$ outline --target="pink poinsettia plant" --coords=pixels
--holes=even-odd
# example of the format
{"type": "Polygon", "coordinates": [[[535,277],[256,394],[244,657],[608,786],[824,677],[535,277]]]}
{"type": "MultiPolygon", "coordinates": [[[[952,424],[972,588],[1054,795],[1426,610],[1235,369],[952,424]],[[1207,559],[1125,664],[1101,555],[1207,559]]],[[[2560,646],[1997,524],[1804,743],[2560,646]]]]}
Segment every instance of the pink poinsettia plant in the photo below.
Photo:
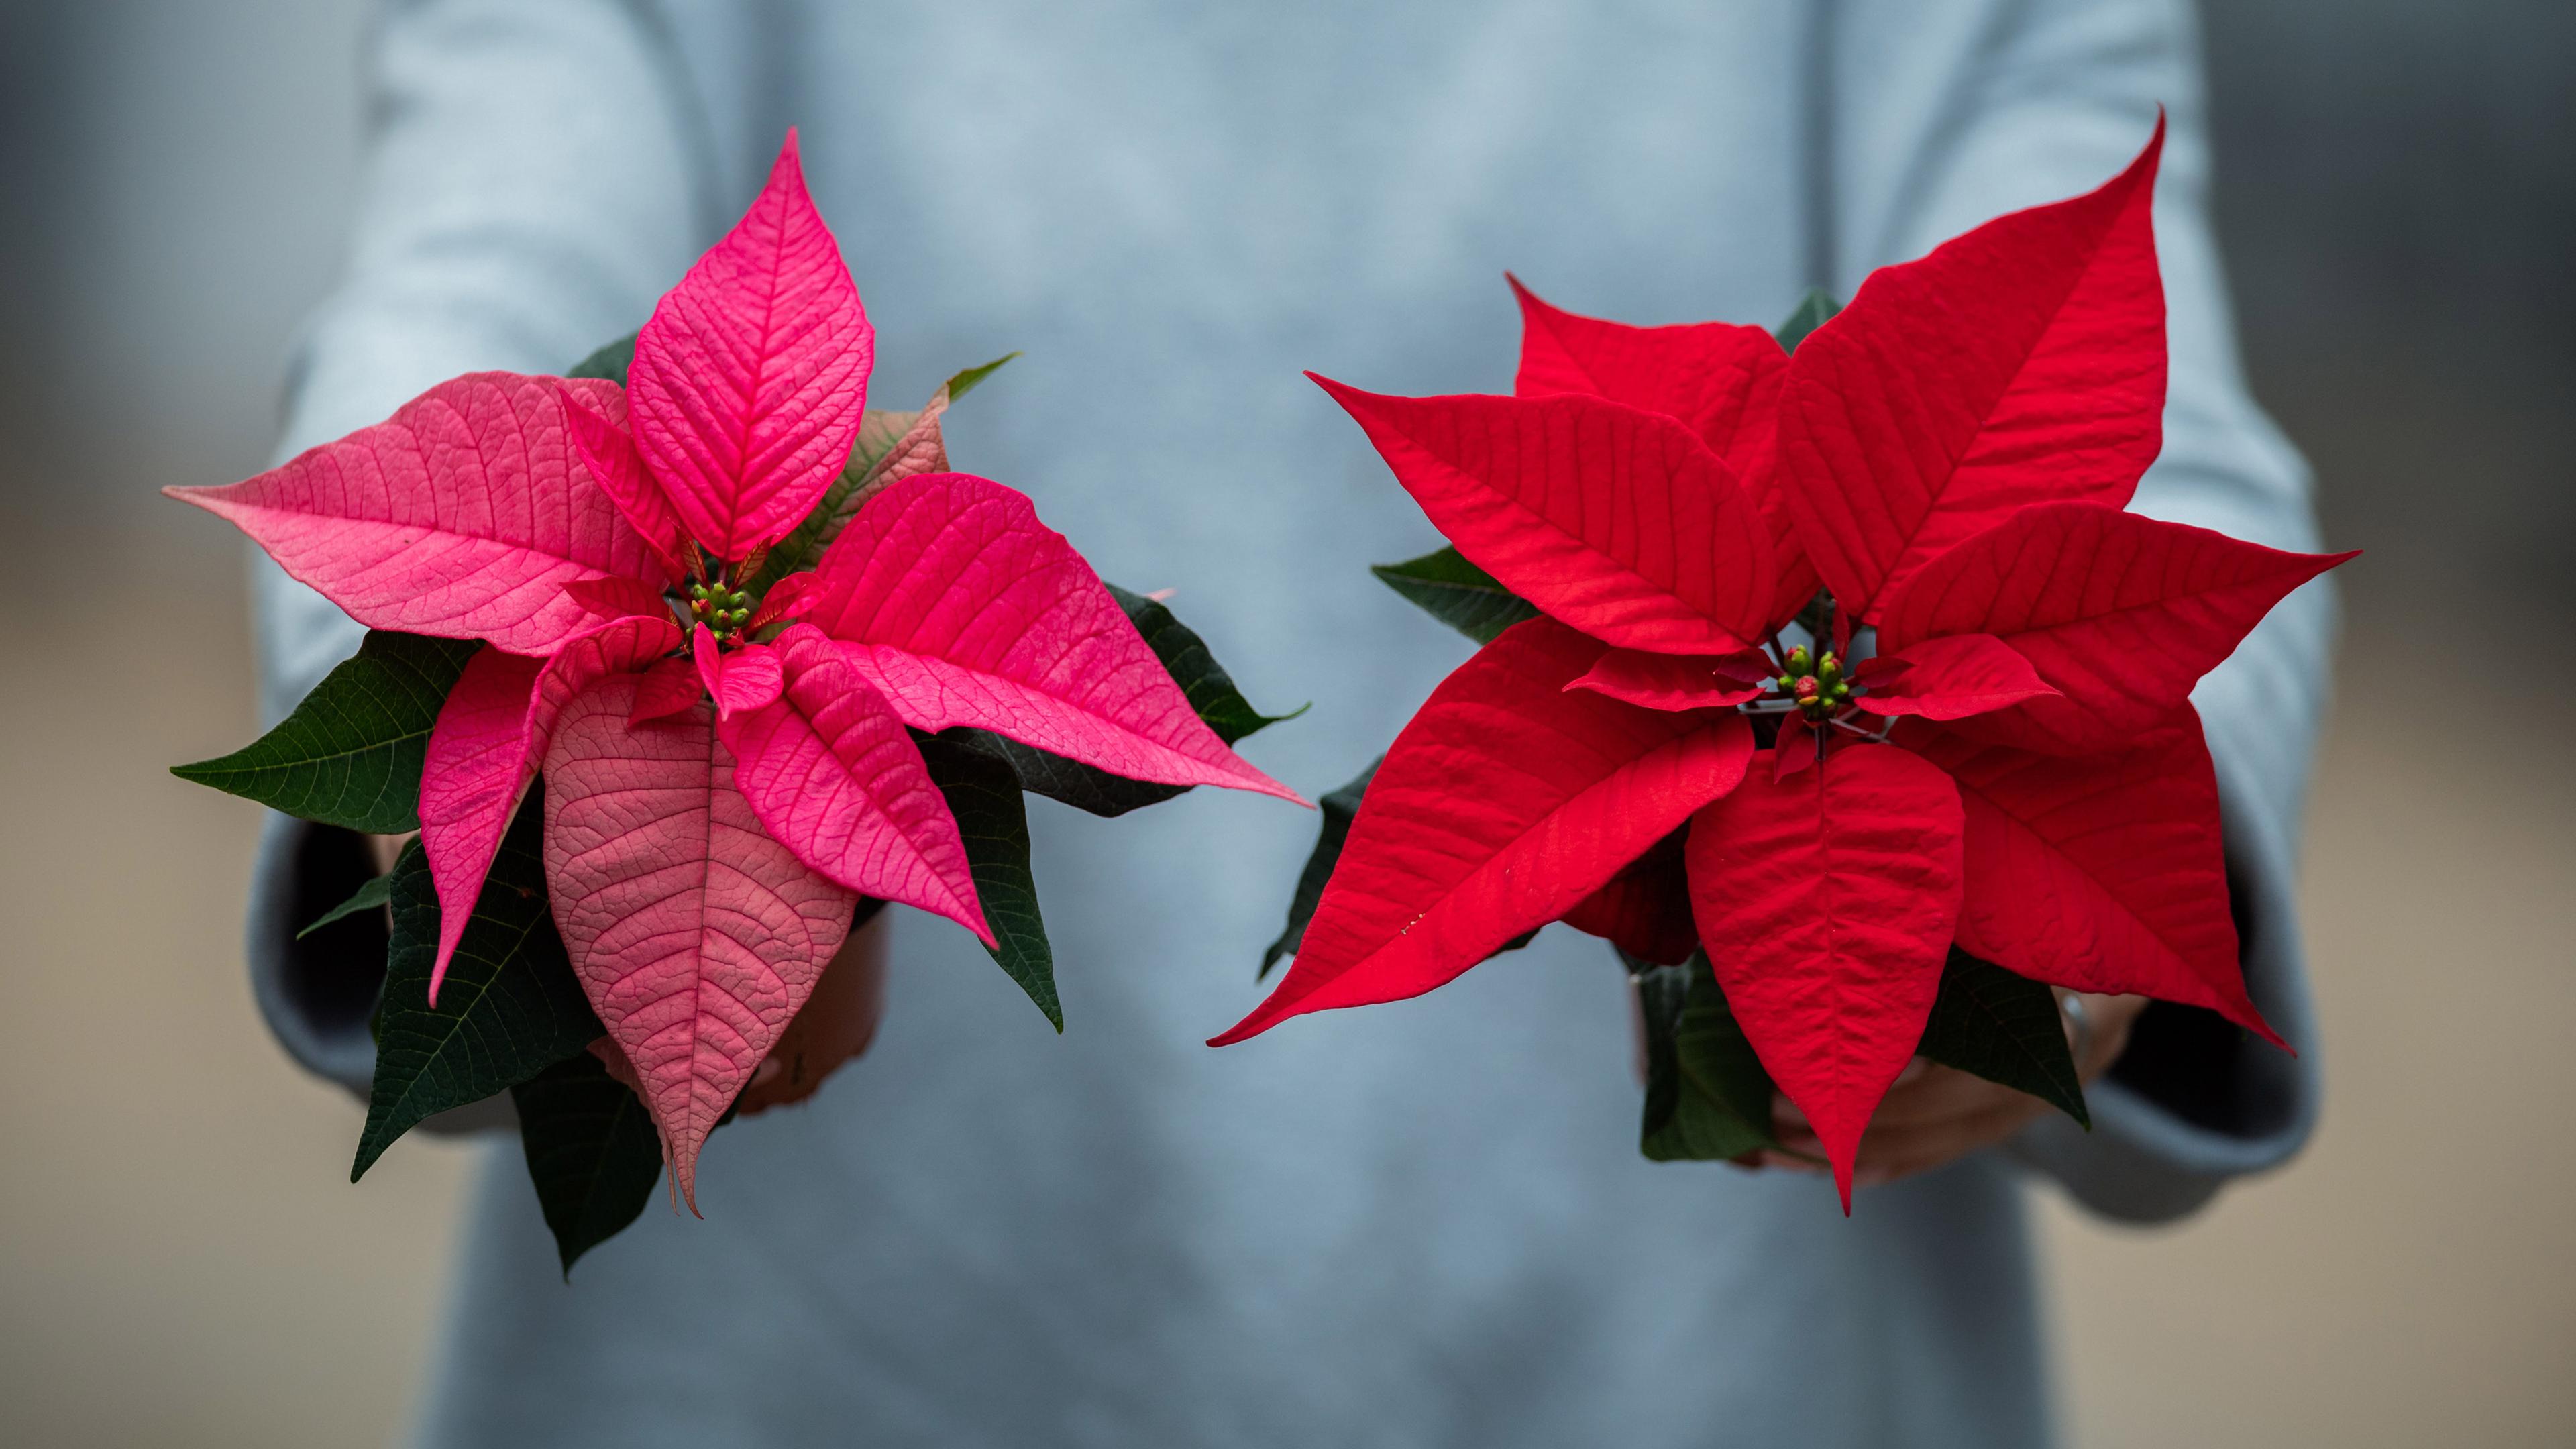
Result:
{"type": "Polygon", "coordinates": [[[231,487],[170,490],[239,526],[287,571],[374,630],[479,642],[437,710],[418,774],[417,824],[439,916],[427,1001],[435,1008],[519,804],[543,777],[542,881],[571,969],[606,1036],[599,1049],[646,1105],[677,1190],[694,1205],[699,1149],[813,990],[864,898],[913,905],[997,942],[961,830],[915,735],[967,727],[1134,782],[1232,787],[1296,799],[1214,733],[1091,566],[1010,487],[947,469],[937,402],[876,443],[857,469],[875,335],[833,236],[806,192],[793,132],[750,211],[667,292],[634,340],[626,381],[481,372],[441,383],[378,423],[231,487]]]}
{"type": "Polygon", "coordinates": [[[1876,1105],[1919,1046],[1954,949],[2032,982],[2202,1006],[2278,1043],[2244,988],[2222,859],[2218,791],[2190,691],[2286,593],[2348,557],[2292,554],[2125,510],[2160,441],[2166,379],[2165,315],[2149,213],[2162,127],[2134,164],[2094,193],[2005,216],[1866,280],[1849,306],[1797,340],[1729,324],[1636,328],[1565,313],[1520,290],[1526,329],[1514,396],[1390,397],[1321,379],[1463,559],[1414,575],[1452,588],[1480,582],[1525,614],[1440,684],[1374,769],[1281,985],[1218,1045],[1247,1039],[1299,1013],[1401,999],[1434,989],[1546,923],[1564,920],[1654,964],[1704,957],[1760,1067],[1814,1124],[1848,1208],[1854,1153],[1876,1105]]]}

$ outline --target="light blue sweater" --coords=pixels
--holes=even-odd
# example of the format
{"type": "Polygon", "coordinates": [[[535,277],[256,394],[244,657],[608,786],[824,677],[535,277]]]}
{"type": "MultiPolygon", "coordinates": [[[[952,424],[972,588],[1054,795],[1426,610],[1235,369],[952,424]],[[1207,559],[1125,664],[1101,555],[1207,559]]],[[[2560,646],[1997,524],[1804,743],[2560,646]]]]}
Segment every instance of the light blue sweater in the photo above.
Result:
{"type": "MultiPolygon", "coordinates": [[[[2156,208],[2174,351],[2165,449],[2136,506],[2289,548],[2313,545],[2303,468],[2244,394],[2204,207],[2208,164],[2195,35],[2181,0],[1668,0],[1310,0],[1303,4],[419,0],[390,7],[375,37],[372,156],[347,279],[313,326],[293,391],[290,449],[375,421],[429,383],[474,367],[555,371],[631,327],[748,199],[787,125],[801,125],[809,176],[881,331],[873,402],[911,407],[948,371],[1020,347],[1028,355],[950,416],[958,465],[1021,487],[1113,580],[1175,597],[1263,707],[1317,706],[1249,744],[1257,763],[1316,794],[1371,757],[1465,649],[1364,573],[1436,539],[1305,367],[1397,394],[1508,390],[1517,339],[1506,266],[1561,306],[1632,321],[1778,320],[1811,281],[1838,289],[2004,210],[2089,189],[2132,157],[2163,102],[2174,123],[2156,208]]],[[[1038,869],[1069,1020],[1061,1040],[960,930],[904,916],[885,1034],[809,1106],[729,1126],[707,1148],[699,1222],[655,1209],[562,1282],[512,1142],[490,1149],[421,1443],[1344,1446],[2031,1445],[2049,1441],[2049,1398],[2021,1196],[2033,1168],[2106,1214],[2167,1218],[2297,1149],[2315,1110],[2314,1044],[2290,900],[2292,848],[2321,696],[2331,600],[2314,587],[2290,600],[2197,694],[2219,764],[2253,995],[2303,1055],[2154,1030],[2094,1097],[2094,1133],[2052,1119],[2000,1154],[1861,1195],[1848,1221],[1821,1180],[1641,1160],[1624,977],[1600,943],[1559,930],[1419,1001],[1303,1020],[1223,1053],[1198,1044],[1248,1010],[1314,817],[1211,790],[1113,822],[1037,805],[1038,869]]],[[[334,866],[329,838],[281,820],[268,836],[252,919],[253,973],[283,1041],[319,1072],[365,1081],[365,960],[313,961],[286,941],[334,866]]],[[[263,565],[267,708],[280,713],[356,642],[353,624],[263,565]]]]}

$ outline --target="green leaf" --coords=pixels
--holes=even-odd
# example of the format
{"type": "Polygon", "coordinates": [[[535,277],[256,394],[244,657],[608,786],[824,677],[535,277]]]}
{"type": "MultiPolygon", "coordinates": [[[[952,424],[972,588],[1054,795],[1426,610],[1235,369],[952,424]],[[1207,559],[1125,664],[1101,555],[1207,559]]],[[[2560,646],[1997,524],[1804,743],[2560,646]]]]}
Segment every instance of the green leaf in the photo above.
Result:
{"type": "Polygon", "coordinates": [[[1312,707],[1310,703],[1280,716],[1264,716],[1251,706],[1197,633],[1180,623],[1167,606],[1161,602],[1108,583],[1109,590],[1174,681],[1179,684],[1198,716],[1229,746],[1270,725],[1299,717],[1312,707]]]}
{"type": "Polygon", "coordinates": [[[370,630],[355,656],[336,667],[278,726],[244,749],[219,758],[172,768],[175,775],[265,804],[286,814],[367,833],[398,834],[419,829],[417,805],[426,744],[447,694],[480,643],[370,630]]]}
{"type": "Polygon", "coordinates": [[[2089,1114],[2054,992],[2048,986],[1953,948],[1945,965],[1939,990],[1917,1053],[1922,1057],[2029,1094],[2058,1108],[2090,1130],[2089,1114]]]}
{"type": "Polygon", "coordinates": [[[1185,794],[1189,786],[1135,781],[1031,747],[993,732],[964,727],[945,730],[935,737],[1009,765],[1024,790],[1051,798],[1098,816],[1111,818],[1185,794]]]}
{"type": "Polygon", "coordinates": [[[1489,574],[1462,557],[1454,547],[1449,547],[1407,562],[1371,566],[1373,574],[1405,598],[1480,644],[1488,643],[1511,625],[1536,616],[1539,610],[1512,593],[1489,574]]]}
{"type": "MultiPolygon", "coordinates": [[[[1303,870],[1291,901],[1284,931],[1265,950],[1255,980],[1265,980],[1281,958],[1295,954],[1346,843],[1350,827],[1371,779],[1384,760],[1382,755],[1352,780],[1325,795],[1318,804],[1321,818],[1318,841],[1303,870]]],[[[1544,923],[1514,937],[1495,948],[1485,960],[1528,947],[1544,929],[1544,923]]]]}
{"type": "Polygon", "coordinates": [[[931,775],[945,797],[963,838],[976,891],[997,944],[987,948],[998,965],[1026,992],[1060,1034],[1065,1028],[1053,972],[1052,956],[1034,886],[1025,803],[1019,779],[1007,763],[959,742],[934,736],[917,736],[931,775]]]}
{"type": "Polygon", "coordinates": [[[494,860],[433,1008],[428,1001],[428,981],[438,945],[440,910],[425,857],[417,840],[407,846],[392,875],[393,933],[383,990],[376,1067],[367,1118],[351,1175],[354,1182],[400,1135],[431,1115],[492,1096],[565,1059],[605,1033],[571,968],[550,913],[541,862],[542,784],[531,788],[494,860]]]}
{"type": "MultiPolygon", "coordinates": [[[[1112,584],[1108,589],[1204,722],[1229,746],[1263,727],[1302,715],[1308,705],[1281,716],[1264,716],[1251,707],[1200,637],[1161,603],[1112,584]]],[[[1024,789],[1103,817],[1113,817],[1187,793],[1189,786],[1137,781],[1034,748],[989,731],[960,728],[942,732],[938,737],[1010,765],[1024,789]]]]}
{"type": "Polygon", "coordinates": [[[1731,1012],[1704,952],[1677,966],[1658,965],[1621,953],[1637,984],[1648,1049],[1648,1079],[1641,1124],[1641,1152],[1651,1160],[1725,1160],[1777,1145],[1770,1112],[1775,1088],[1731,1012]]]}
{"type": "Polygon", "coordinates": [[[1294,954],[1342,852],[1352,823],[1368,785],[1385,757],[1381,756],[1351,780],[1323,796],[1318,803],[1321,822],[1318,841],[1304,867],[1289,906],[1285,929],[1265,950],[1256,979],[1265,979],[1281,958],[1294,954]]]}
{"type": "Polygon", "coordinates": [[[1008,363],[1022,355],[1021,351],[1015,350],[989,362],[963,370],[951,376],[942,387],[947,399],[952,405],[1008,363]]]}
{"type": "Polygon", "coordinates": [[[300,940],[344,918],[369,909],[387,906],[390,899],[393,873],[389,872],[363,882],[349,898],[297,932],[296,939],[300,940]]]}
{"type": "Polygon", "coordinates": [[[1813,288],[1803,297],[1789,317],[1774,333],[1784,350],[1793,353],[1806,336],[1838,314],[1843,305],[1821,288],[1813,288]]]}
{"type": "Polygon", "coordinates": [[[663,1168],[662,1146],[645,1105],[586,1049],[511,1087],[526,1163],[546,1222],[555,1237],[565,1278],[578,1257],[632,1224],[650,1200],[663,1168]]]}
{"type": "Polygon", "coordinates": [[[639,333],[630,333],[595,350],[566,373],[567,377],[609,380],[622,387],[626,385],[639,333]]]}

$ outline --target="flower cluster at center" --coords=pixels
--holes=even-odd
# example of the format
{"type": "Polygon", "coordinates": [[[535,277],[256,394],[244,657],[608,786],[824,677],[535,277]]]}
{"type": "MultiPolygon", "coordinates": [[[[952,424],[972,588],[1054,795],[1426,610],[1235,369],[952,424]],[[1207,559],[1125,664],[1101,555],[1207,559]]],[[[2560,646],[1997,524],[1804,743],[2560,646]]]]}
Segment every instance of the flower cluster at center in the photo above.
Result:
{"type": "Polygon", "coordinates": [[[1830,649],[1815,658],[1804,645],[1791,648],[1783,662],[1784,671],[1774,681],[1784,696],[1790,699],[1810,724],[1822,724],[1848,704],[1854,691],[1851,682],[1844,677],[1844,664],[1830,649]]]}
{"type": "Polygon", "coordinates": [[[690,622],[706,624],[720,645],[729,643],[746,628],[753,615],[758,599],[747,587],[730,583],[720,573],[710,581],[694,583],[688,589],[690,622]]]}

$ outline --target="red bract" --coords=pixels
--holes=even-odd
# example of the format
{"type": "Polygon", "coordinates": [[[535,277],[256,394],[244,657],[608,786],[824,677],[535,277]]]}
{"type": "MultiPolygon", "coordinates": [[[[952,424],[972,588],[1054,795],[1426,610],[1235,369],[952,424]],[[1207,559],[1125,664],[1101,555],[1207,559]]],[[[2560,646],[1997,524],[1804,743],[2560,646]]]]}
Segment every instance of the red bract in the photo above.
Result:
{"type": "Polygon", "coordinates": [[[768,551],[812,513],[849,456],[862,419],[874,335],[834,240],[806,195],[792,132],[750,213],[663,298],[636,340],[629,385],[484,372],[444,382],[382,422],[232,487],[171,491],[235,522],[285,567],[369,627],[485,641],[446,700],[429,742],[418,815],[442,913],[432,1001],[516,807],[540,771],[547,779],[544,859],[554,916],[586,993],[642,1087],[682,1193],[692,1197],[698,1147],[810,993],[865,894],[945,915],[992,942],[958,828],[909,731],[972,725],[1132,779],[1293,794],[1238,757],[1206,726],[1090,566],[1010,488],[944,469],[933,406],[894,447],[873,494],[812,569],[760,585],[768,551]]]}
{"type": "Polygon", "coordinates": [[[1215,1043],[1239,1041],[1300,1012],[1395,999],[1437,987],[1525,932],[1561,919],[1653,961],[1679,960],[1696,935],[1763,1066],[1816,1126],[1848,1208],[1852,1160],[1871,1113],[1920,1040],[1952,944],[2040,982],[2203,1005],[2277,1042],[2245,993],[2228,909],[2214,775],[2188,693],[2288,591],[2350,556],[2296,555],[2121,511],[2159,447],[2166,341],[2149,210],[2162,127],[2133,165],[2095,193],[2003,217],[1867,281],[1849,306],[1787,354],[1768,332],[1719,324],[1641,329],[1562,313],[1517,286],[1527,324],[1516,397],[1388,398],[1322,380],[1461,554],[1549,616],[1513,626],[1451,676],[1398,738],[1368,788],[1290,972],[1260,1008],[1215,1043]],[[1788,649],[1779,635],[1802,615],[1817,637],[1788,649]]]}

